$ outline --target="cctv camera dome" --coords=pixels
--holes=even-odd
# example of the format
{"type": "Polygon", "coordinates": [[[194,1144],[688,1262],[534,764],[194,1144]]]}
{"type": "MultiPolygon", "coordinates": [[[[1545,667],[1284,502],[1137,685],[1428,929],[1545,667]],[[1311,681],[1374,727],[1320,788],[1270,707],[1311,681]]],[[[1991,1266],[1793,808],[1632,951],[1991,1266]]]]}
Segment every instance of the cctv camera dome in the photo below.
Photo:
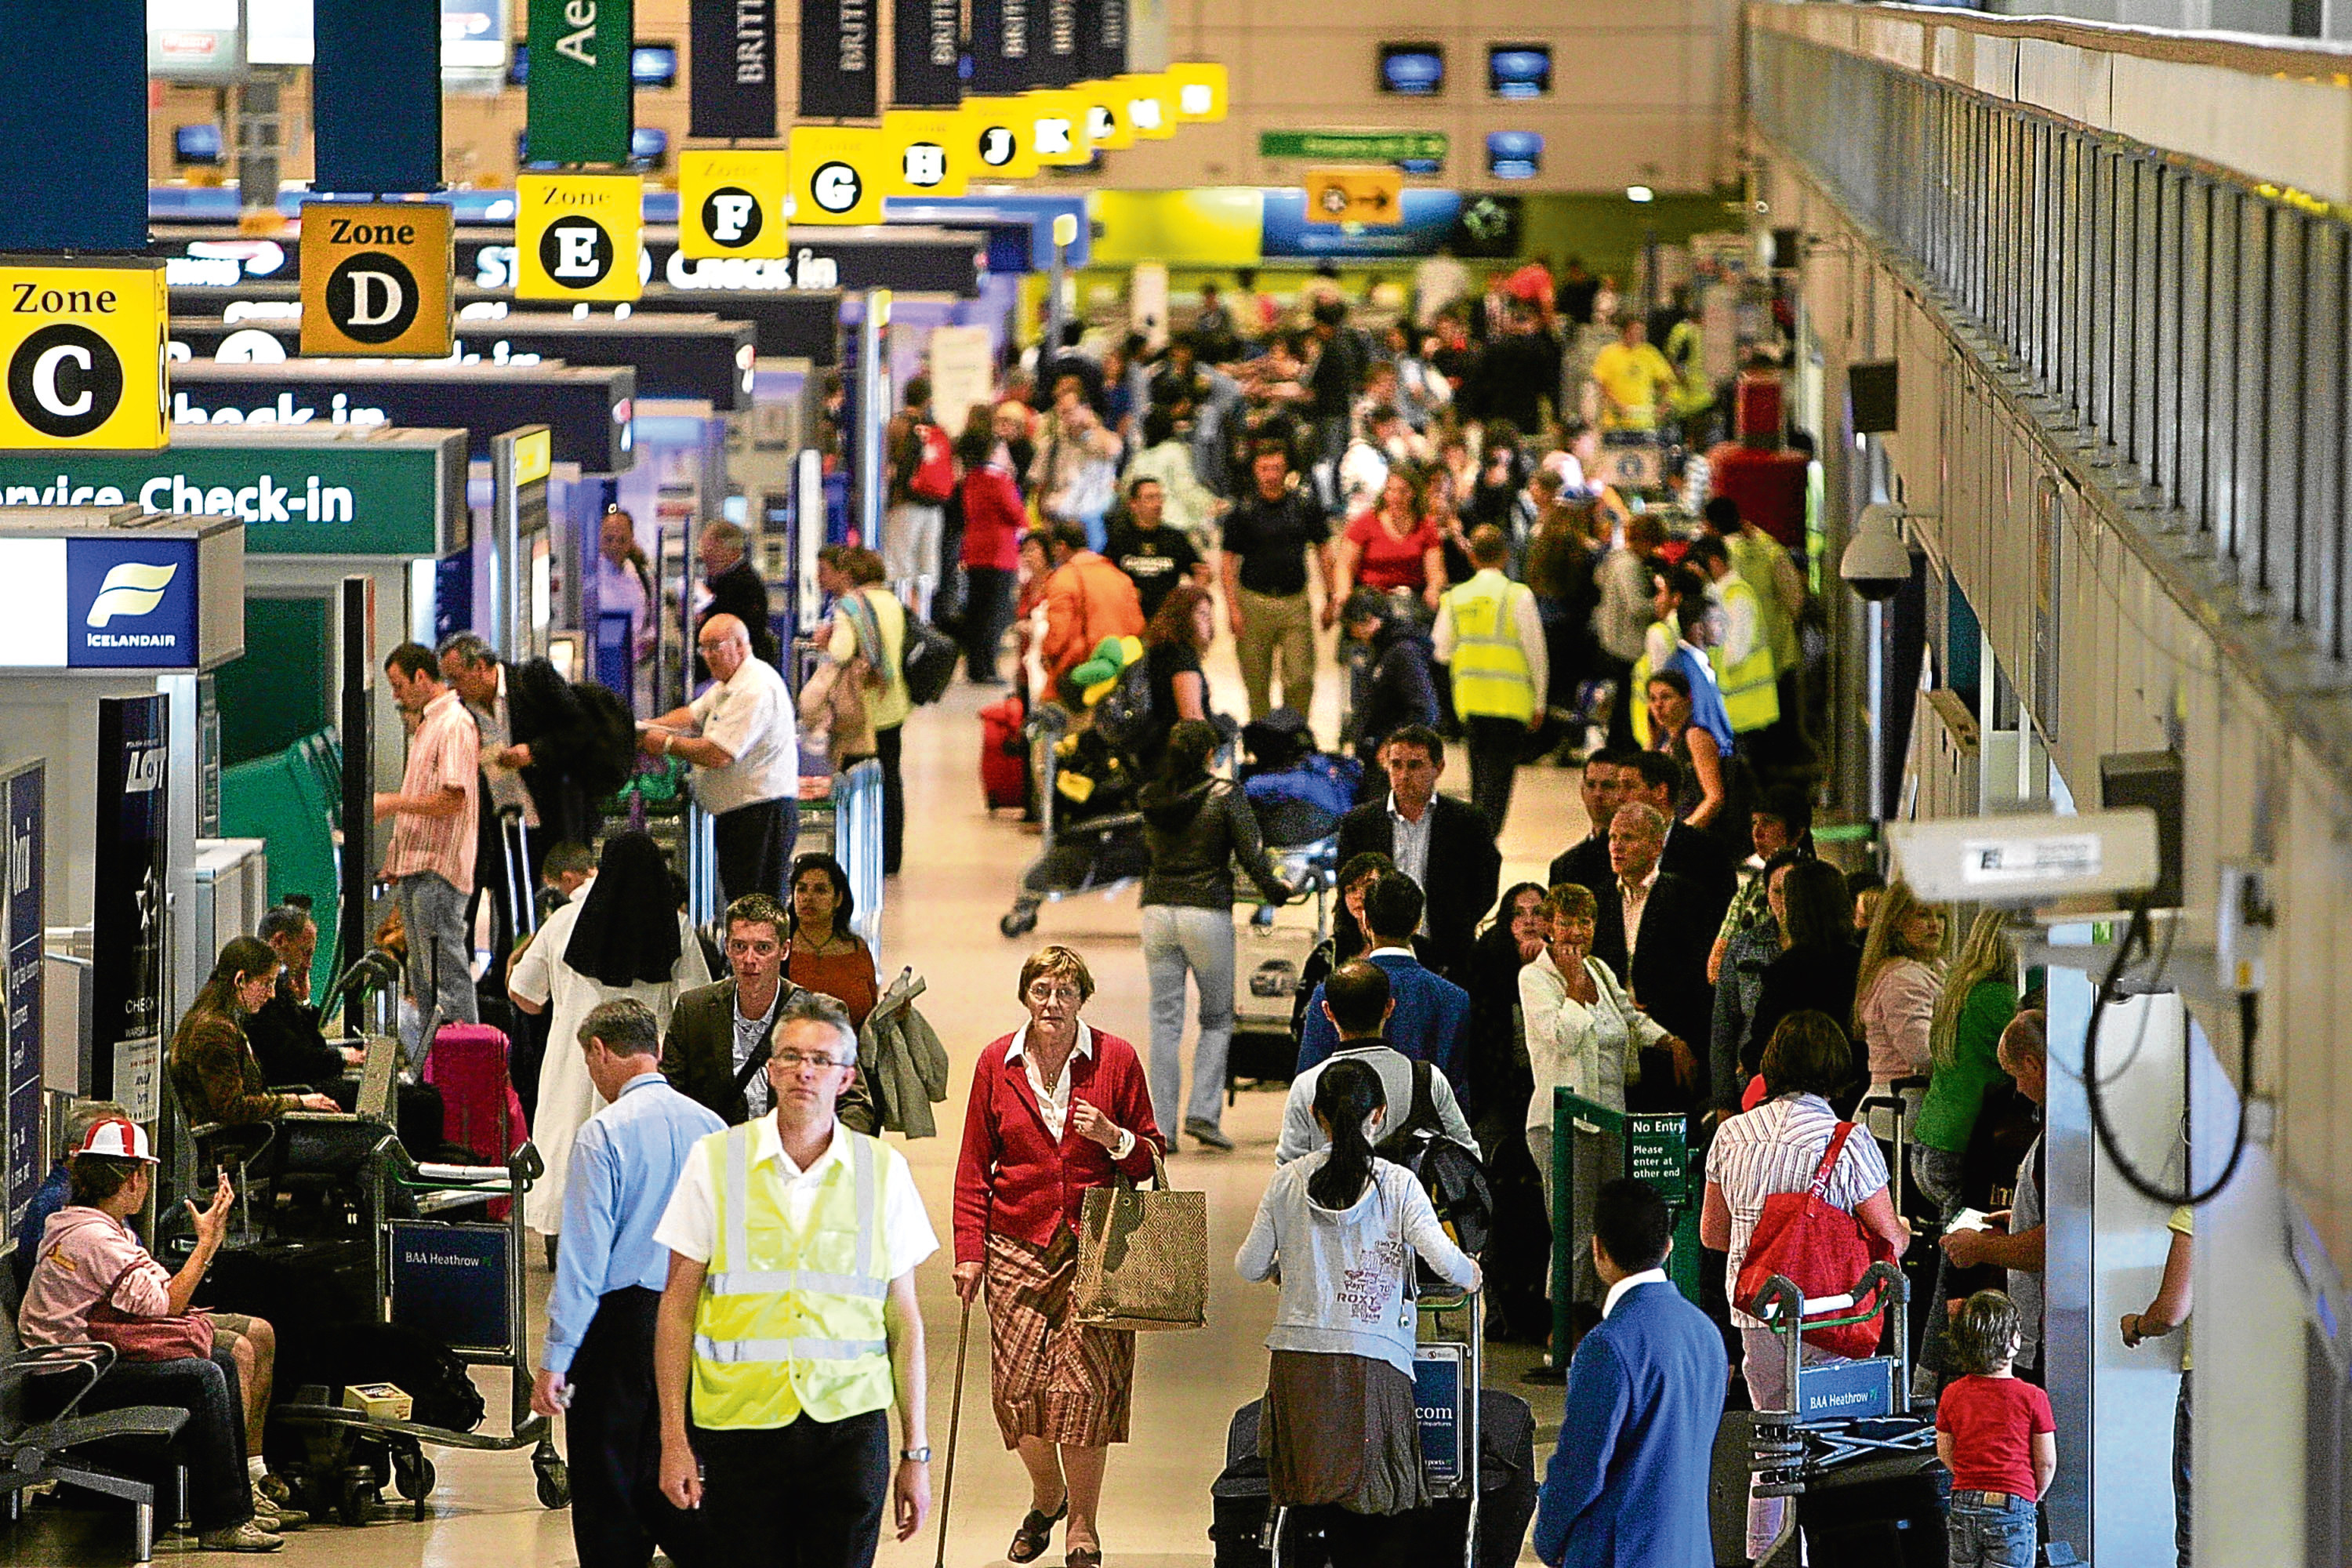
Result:
{"type": "Polygon", "coordinates": [[[1857,595],[1868,601],[1881,601],[1893,597],[1909,579],[1912,568],[1910,550],[1896,530],[1896,520],[1903,515],[1899,509],[1881,502],[1864,509],[1856,533],[1843,554],[1840,566],[1841,576],[1857,595]]]}

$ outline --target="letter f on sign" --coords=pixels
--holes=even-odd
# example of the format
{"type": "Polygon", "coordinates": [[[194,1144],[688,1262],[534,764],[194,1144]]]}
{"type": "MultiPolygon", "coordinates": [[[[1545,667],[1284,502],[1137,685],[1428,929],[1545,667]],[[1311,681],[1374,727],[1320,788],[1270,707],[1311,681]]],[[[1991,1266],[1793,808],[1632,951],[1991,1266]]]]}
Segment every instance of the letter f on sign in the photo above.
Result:
{"type": "Polygon", "coordinates": [[[722,243],[734,243],[742,238],[755,208],[755,202],[749,195],[720,194],[712,199],[712,238],[722,243]]]}

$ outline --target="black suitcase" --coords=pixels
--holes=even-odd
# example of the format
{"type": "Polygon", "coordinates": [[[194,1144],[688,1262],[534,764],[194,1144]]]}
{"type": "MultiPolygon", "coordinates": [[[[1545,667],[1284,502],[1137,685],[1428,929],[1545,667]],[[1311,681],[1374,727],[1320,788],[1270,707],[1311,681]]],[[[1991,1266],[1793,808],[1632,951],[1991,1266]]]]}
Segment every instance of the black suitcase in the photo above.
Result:
{"type": "Polygon", "coordinates": [[[1847,1463],[1809,1481],[1806,1491],[1794,1500],[1804,1560],[1812,1568],[1946,1568],[1948,1554],[1939,1468],[1931,1454],[1847,1463]]]}

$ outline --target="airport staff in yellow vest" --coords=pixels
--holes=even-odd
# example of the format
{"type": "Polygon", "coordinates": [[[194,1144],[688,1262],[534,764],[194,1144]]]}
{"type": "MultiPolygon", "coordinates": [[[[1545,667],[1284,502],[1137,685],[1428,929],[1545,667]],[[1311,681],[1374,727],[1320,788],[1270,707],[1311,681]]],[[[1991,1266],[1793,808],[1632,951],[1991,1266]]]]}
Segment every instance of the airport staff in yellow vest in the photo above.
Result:
{"type": "Polygon", "coordinates": [[[1733,570],[1724,541],[1710,532],[1691,542],[1685,560],[1706,574],[1723,613],[1721,639],[1707,651],[1735,735],[1752,735],[1778,721],[1780,710],[1776,664],[1758,591],[1733,570]]]}
{"type": "Polygon", "coordinates": [[[1510,543],[1500,529],[1489,523],[1475,529],[1468,542],[1474,576],[1444,594],[1432,636],[1436,658],[1450,667],[1454,709],[1465,726],[1470,767],[1472,801],[1498,836],[1507,815],[1519,753],[1528,733],[1539,728],[1546,711],[1549,664],[1547,646],[1532,591],[1505,575],[1510,543]]]}
{"type": "Polygon", "coordinates": [[[702,1511],[702,1541],[710,1563],[789,1564],[800,1568],[866,1568],[874,1560],[887,1500],[901,1542],[916,1534],[930,1507],[924,1336],[913,1271],[938,1246],[904,1156],[835,1121],[835,1102],[856,1071],[857,1034],[835,999],[806,992],[783,1003],[774,1022],[767,1072],[774,1110],[698,1142],[654,1237],[672,1253],[655,1338],[655,1374],[660,1407],[660,1489],[674,1506],[702,1511]],[[887,1411],[896,1405],[902,1441],[892,1461],[887,1411]]]}

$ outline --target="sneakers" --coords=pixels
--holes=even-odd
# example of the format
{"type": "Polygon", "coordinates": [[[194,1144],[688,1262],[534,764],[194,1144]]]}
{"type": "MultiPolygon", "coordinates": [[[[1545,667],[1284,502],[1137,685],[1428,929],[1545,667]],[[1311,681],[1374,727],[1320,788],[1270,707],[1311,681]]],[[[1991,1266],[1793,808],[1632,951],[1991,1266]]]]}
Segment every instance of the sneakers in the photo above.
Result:
{"type": "Polygon", "coordinates": [[[310,1522],[310,1516],[306,1511],[280,1503],[270,1489],[257,1481],[253,1488],[252,1494],[255,1522],[264,1530],[272,1532],[299,1528],[310,1522]]]}
{"type": "Polygon", "coordinates": [[[285,1544],[281,1537],[261,1527],[257,1521],[249,1521],[234,1527],[204,1533],[198,1539],[199,1549],[205,1551],[257,1553],[279,1551],[285,1544]]]}
{"type": "Polygon", "coordinates": [[[1214,1124],[1200,1118],[1187,1118],[1182,1128],[1186,1134],[1205,1146],[1222,1152],[1232,1152],[1235,1147],[1235,1143],[1214,1124]]]}

